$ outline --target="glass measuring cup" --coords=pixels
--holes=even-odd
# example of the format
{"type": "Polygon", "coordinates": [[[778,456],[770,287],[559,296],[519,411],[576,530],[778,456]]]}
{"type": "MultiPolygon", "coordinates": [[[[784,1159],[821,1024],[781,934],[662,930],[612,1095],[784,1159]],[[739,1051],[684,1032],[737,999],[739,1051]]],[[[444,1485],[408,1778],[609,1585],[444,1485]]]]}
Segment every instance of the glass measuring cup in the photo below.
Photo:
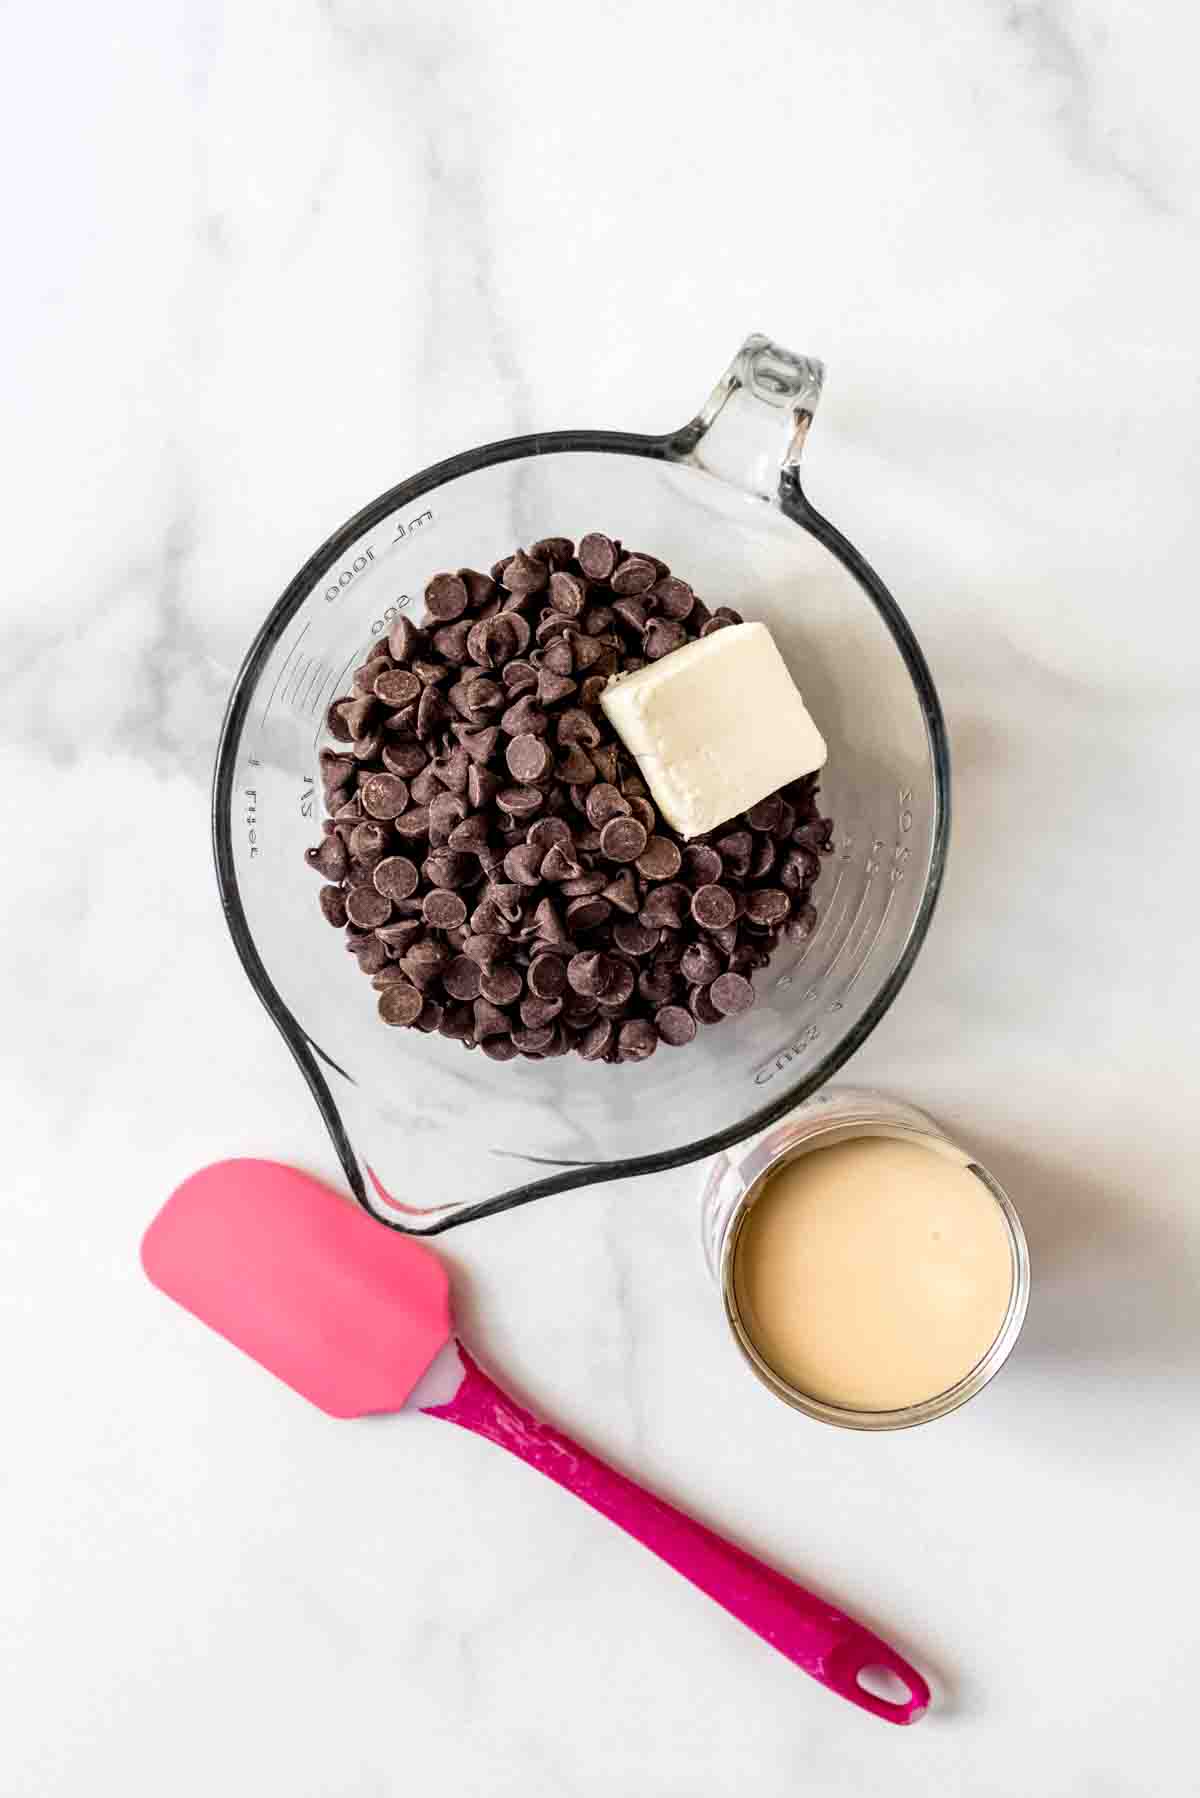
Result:
{"type": "Polygon", "coordinates": [[[926,663],[894,600],[860,555],[803,497],[798,464],[823,379],[822,366],[752,335],[692,422],[662,437],[593,430],[532,435],[475,448],[403,481],[356,514],[314,554],[264,620],[236,680],[221,733],[214,785],[214,849],[224,912],[247,974],[299,1064],[327,1124],[356,1199],[388,1225],[426,1234],[557,1191],[706,1158],[771,1123],[829,1079],[880,1020],[906,976],[927,930],[943,871],[949,819],[948,758],[942,714],[926,663]],[[757,1007],[639,1065],[611,1066],[567,1058],[499,1064],[440,1036],[387,1028],[342,936],[323,923],[303,851],[319,837],[321,809],[317,762],[326,708],[370,646],[401,614],[420,615],[425,582],[437,569],[488,565],[519,543],[601,529],[667,560],[710,605],[727,604],[769,625],[830,748],[820,803],[835,822],[835,844],[815,891],[819,925],[804,944],[784,944],[757,980],[757,1007]]]}

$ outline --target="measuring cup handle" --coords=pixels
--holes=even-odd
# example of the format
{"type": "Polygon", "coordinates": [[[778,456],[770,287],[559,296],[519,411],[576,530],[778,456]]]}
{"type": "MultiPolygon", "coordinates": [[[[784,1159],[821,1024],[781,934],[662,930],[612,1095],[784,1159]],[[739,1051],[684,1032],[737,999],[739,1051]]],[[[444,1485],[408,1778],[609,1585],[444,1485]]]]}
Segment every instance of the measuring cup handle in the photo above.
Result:
{"type": "Polygon", "coordinates": [[[752,334],[744,342],[696,417],[666,441],[669,457],[701,469],[735,487],[770,501],[778,500],[781,483],[794,477],[823,385],[824,365],[815,358],[800,356],[760,334],[752,334]]]}
{"type": "Polygon", "coordinates": [[[922,1675],[873,1632],[642,1487],[518,1405],[481,1370],[459,1343],[464,1378],[451,1400],[424,1409],[492,1441],[583,1500],[663,1560],[798,1667],[842,1697],[879,1718],[899,1725],[916,1722],[929,1706],[930,1690],[922,1675]],[[868,1669],[885,1671],[902,1681],[909,1695],[897,1703],[865,1688],[859,1677],[868,1669]]]}

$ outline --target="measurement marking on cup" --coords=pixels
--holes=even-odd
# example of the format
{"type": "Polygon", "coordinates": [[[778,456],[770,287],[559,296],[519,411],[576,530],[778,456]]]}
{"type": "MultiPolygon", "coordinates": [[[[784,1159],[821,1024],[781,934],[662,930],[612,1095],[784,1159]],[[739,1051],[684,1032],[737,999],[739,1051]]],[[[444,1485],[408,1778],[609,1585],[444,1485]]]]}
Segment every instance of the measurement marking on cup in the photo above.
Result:
{"type": "Polygon", "coordinates": [[[338,572],[324,590],[324,599],[327,604],[331,604],[340,598],[345,589],[351,585],[357,576],[367,570],[374,561],[374,549],[368,547],[353,559],[351,563],[338,572]]]}
{"type": "Polygon", "coordinates": [[[288,666],[299,647],[310,626],[307,622],[297,636],[288,652],[287,656],[281,666],[263,711],[262,720],[264,725],[268,716],[278,688],[288,666]]]}
{"type": "MultiPolygon", "coordinates": [[[[244,788],[243,793],[243,824],[245,828],[249,857],[254,860],[258,855],[257,810],[257,788],[244,788]]],[[[259,764],[251,762],[255,767],[259,764]]]]}
{"type": "Polygon", "coordinates": [[[427,510],[411,518],[406,524],[398,519],[393,542],[398,542],[428,523],[432,523],[434,515],[431,510],[427,510]]]}
{"type": "Polygon", "coordinates": [[[327,672],[324,664],[316,660],[312,665],[313,671],[305,690],[303,698],[300,702],[302,710],[309,706],[315,684],[323,674],[327,672]]]}
{"type": "Polygon", "coordinates": [[[312,666],[312,657],[307,657],[302,661],[297,663],[283,691],[281,698],[284,703],[290,704],[294,702],[302,683],[312,666]]]}

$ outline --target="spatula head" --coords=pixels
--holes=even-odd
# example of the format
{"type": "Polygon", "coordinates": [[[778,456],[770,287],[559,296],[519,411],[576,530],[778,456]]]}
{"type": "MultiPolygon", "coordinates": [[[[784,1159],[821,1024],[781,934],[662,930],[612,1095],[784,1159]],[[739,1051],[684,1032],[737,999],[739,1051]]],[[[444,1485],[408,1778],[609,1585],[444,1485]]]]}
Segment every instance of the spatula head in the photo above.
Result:
{"type": "Polygon", "coordinates": [[[430,1249],[373,1221],[329,1188],[290,1167],[268,1161],[245,1159],[217,1163],[193,1175],[173,1193],[144,1234],[141,1262],[154,1284],[322,1410],[341,1418],[398,1410],[452,1331],[447,1275],[430,1249]]]}

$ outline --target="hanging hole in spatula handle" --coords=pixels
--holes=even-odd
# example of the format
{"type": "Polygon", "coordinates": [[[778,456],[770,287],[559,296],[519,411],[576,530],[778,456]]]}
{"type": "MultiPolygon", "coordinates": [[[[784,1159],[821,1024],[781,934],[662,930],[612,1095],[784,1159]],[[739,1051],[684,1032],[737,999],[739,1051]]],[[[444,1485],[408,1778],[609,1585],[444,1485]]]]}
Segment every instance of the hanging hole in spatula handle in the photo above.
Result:
{"type": "Polygon", "coordinates": [[[826,1673],[825,1683],[834,1691],[877,1717],[902,1725],[918,1721],[931,1704],[930,1688],[919,1672],[891,1647],[862,1626],[847,1618],[849,1630],[832,1657],[826,1673]]]}

